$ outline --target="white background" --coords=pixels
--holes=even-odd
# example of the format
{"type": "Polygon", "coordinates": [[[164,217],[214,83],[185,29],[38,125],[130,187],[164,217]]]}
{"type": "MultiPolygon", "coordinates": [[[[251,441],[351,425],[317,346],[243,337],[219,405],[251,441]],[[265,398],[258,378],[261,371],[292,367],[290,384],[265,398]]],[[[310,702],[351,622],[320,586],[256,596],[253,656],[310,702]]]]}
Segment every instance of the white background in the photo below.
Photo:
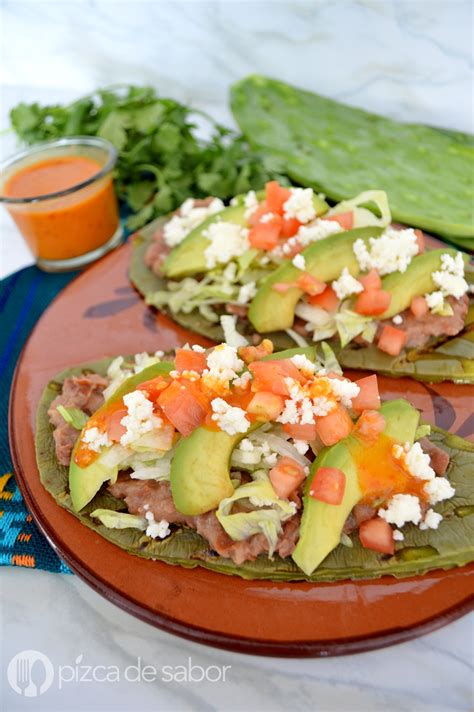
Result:
{"type": "MultiPolygon", "coordinates": [[[[339,0],[328,2],[116,2],[3,0],[0,25],[1,125],[6,128],[8,110],[19,101],[65,101],[102,85],[124,82],[153,83],[162,93],[206,109],[223,122],[232,122],[226,105],[228,86],[249,72],[267,74],[351,103],[404,120],[472,130],[472,6],[470,2],[339,0]]],[[[330,660],[291,660],[263,659],[207,649],[154,630],[108,604],[75,577],[6,568],[0,571],[1,601],[1,683],[6,709],[39,710],[252,710],[466,710],[472,708],[472,618],[466,618],[424,638],[383,651],[330,660]],[[9,659],[22,649],[34,648],[48,655],[56,665],[69,665],[82,653],[87,664],[132,665],[138,656],[157,666],[186,664],[189,656],[196,665],[232,664],[230,681],[224,685],[204,683],[72,684],[61,692],[52,687],[42,698],[23,700],[6,686],[5,672],[9,659]]],[[[32,260],[4,211],[0,221],[0,269],[3,276],[32,260]]],[[[14,136],[4,133],[1,143],[3,156],[14,148],[14,136]]]]}

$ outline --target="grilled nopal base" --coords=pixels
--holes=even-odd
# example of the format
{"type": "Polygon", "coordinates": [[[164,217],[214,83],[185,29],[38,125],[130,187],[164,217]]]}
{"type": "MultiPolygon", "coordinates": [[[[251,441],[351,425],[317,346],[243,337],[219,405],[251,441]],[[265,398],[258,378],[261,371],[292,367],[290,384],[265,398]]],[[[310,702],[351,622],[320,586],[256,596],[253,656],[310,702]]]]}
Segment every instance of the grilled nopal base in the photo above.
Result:
{"type": "Polygon", "coordinates": [[[116,530],[108,529],[88,516],[94,509],[103,508],[126,511],[124,502],[113,497],[104,487],[80,513],[74,513],[68,487],[68,468],[60,465],[56,459],[52,428],[47,413],[49,406],[58,393],[66,377],[92,371],[104,375],[112,359],[104,360],[69,369],[60,374],[48,384],[43,393],[37,414],[36,445],[37,462],[42,483],[58,504],[106,539],[135,555],[186,567],[201,566],[220,573],[239,576],[246,579],[264,579],[276,581],[300,581],[321,582],[348,579],[368,579],[388,575],[399,577],[418,575],[434,569],[445,569],[462,566],[474,560],[474,444],[434,427],[430,439],[450,455],[450,463],[447,475],[457,492],[453,498],[436,506],[444,518],[438,530],[423,531],[412,525],[404,527],[405,539],[391,558],[361,547],[356,533],[351,536],[352,548],[340,545],[327,557],[319,568],[308,578],[290,558],[282,559],[276,555],[272,561],[262,555],[254,561],[238,565],[210,550],[207,541],[194,531],[184,526],[176,527],[167,539],[155,541],[135,529],[116,530]]]}
{"type": "MultiPolygon", "coordinates": [[[[471,325],[458,335],[434,342],[430,348],[408,350],[396,357],[384,353],[374,346],[361,346],[353,343],[341,349],[337,339],[327,340],[335,352],[339,362],[344,368],[362,369],[394,377],[408,376],[418,380],[434,383],[446,380],[458,383],[474,383],[474,330],[471,325]]],[[[145,263],[145,253],[152,240],[155,230],[166,221],[160,218],[142,229],[133,239],[133,248],[130,269],[130,279],[137,290],[145,297],[157,291],[166,289],[167,280],[155,274],[145,263]]],[[[189,314],[165,312],[175,321],[183,327],[217,342],[221,342],[225,338],[220,324],[212,322],[195,310],[189,314]]],[[[263,335],[272,340],[277,350],[295,347],[295,341],[285,332],[280,331],[263,335]]],[[[237,325],[239,331],[250,340],[256,334],[250,322],[241,321],[237,325]]]]}

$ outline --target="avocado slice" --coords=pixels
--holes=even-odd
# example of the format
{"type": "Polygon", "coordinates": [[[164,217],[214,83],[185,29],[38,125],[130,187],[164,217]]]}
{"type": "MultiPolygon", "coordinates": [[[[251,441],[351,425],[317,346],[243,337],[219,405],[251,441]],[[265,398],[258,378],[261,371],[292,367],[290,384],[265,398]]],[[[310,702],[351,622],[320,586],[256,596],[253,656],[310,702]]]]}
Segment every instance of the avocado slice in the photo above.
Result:
{"type": "MultiPolygon", "coordinates": [[[[296,281],[301,274],[300,270],[289,259],[265,279],[249,307],[248,317],[255,328],[259,333],[266,333],[291,328],[294,322],[296,306],[304,291],[296,287],[290,289],[283,294],[273,289],[272,285],[279,282],[291,283],[296,281]]],[[[353,251],[353,245],[357,239],[362,239],[366,242],[372,237],[379,237],[385,228],[370,226],[339,233],[311,244],[301,254],[305,257],[306,271],[316,278],[326,282],[337,279],[345,266],[349,270],[350,274],[356,277],[360,272],[359,265],[353,251]]]]}
{"type": "MultiPolygon", "coordinates": [[[[388,319],[408,308],[413,298],[429,293],[437,289],[432,277],[432,273],[441,268],[441,255],[448,254],[454,258],[459,250],[447,247],[445,248],[428,251],[413,258],[405,272],[393,272],[382,279],[382,289],[389,292],[392,296],[389,308],[378,318],[388,319]]],[[[464,261],[467,265],[469,261],[468,255],[462,253],[464,261]]]]}
{"type": "MultiPolygon", "coordinates": [[[[230,206],[208,218],[191,232],[182,242],[173,249],[166,259],[163,265],[163,274],[170,279],[178,279],[188,276],[208,271],[205,255],[205,251],[210,243],[203,234],[210,225],[220,221],[233,223],[243,227],[247,225],[245,215],[246,209],[243,203],[243,196],[239,196],[236,205],[230,206]]],[[[313,203],[317,216],[321,215],[328,210],[328,204],[316,195],[313,195],[313,203]]],[[[256,195],[259,200],[264,199],[264,193],[260,192],[256,195]]]]}
{"type": "MultiPolygon", "coordinates": [[[[107,462],[106,454],[110,448],[104,449],[94,461],[88,467],[81,467],[75,463],[74,457],[80,439],[79,437],[73,450],[69,470],[69,486],[73,507],[76,512],[80,511],[96,494],[104,482],[117,480],[118,466],[111,466],[107,462]]],[[[125,381],[94,415],[103,411],[126,394],[132,391],[141,383],[152,379],[160,375],[166,375],[174,368],[174,364],[170,362],[161,362],[148,367],[125,381]]],[[[89,426],[89,421],[82,430],[81,435],[89,426]]]]}
{"type": "MultiPolygon", "coordinates": [[[[356,445],[357,439],[353,434],[331,447],[323,449],[313,464],[305,490],[299,540],[292,557],[296,564],[309,576],[339,543],[345,521],[355,505],[362,499],[362,492],[359,486],[357,468],[350,449],[356,445]],[[343,500],[339,506],[331,505],[314,499],[308,495],[311,483],[318,468],[323,466],[340,468],[346,475],[346,486],[343,500]]],[[[400,399],[383,404],[380,410],[385,419],[384,434],[401,443],[413,443],[419,422],[419,413],[407,401],[400,399]]]]}

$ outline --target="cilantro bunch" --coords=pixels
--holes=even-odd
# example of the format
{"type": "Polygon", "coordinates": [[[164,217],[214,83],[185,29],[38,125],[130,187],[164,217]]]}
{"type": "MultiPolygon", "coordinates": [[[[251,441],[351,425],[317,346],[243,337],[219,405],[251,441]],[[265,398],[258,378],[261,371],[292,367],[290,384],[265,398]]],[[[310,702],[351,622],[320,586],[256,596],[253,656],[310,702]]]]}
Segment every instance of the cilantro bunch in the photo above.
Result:
{"type": "Polygon", "coordinates": [[[133,231],[158,216],[174,210],[188,197],[204,197],[212,195],[225,200],[239,193],[261,188],[267,180],[276,179],[287,182],[278,169],[278,163],[254,151],[242,136],[220,125],[202,113],[172,99],[159,97],[152,87],[127,86],[105,88],[66,105],[19,104],[10,111],[11,124],[20,139],[29,144],[71,135],[95,135],[111,141],[117,149],[119,155],[115,176],[119,198],[127,204],[132,214],[128,219],[128,227],[133,231]],[[196,121],[199,116],[211,122],[211,137],[207,140],[199,139],[196,121]]]}

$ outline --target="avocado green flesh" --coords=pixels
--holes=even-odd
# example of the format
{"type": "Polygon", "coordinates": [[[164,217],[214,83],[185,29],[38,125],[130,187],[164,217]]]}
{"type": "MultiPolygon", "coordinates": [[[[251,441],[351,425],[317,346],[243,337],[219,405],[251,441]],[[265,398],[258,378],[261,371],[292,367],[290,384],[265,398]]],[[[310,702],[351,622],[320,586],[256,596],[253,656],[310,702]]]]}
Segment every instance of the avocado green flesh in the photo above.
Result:
{"type": "MultiPolygon", "coordinates": [[[[296,306],[304,292],[298,288],[291,288],[283,294],[272,288],[275,283],[294,283],[302,273],[289,259],[265,279],[249,307],[248,317],[255,328],[260,334],[292,328],[296,306]]],[[[361,272],[352,247],[359,238],[366,242],[372,237],[379,237],[384,229],[379,227],[365,227],[343,232],[311,244],[301,253],[305,260],[305,271],[321,281],[329,282],[338,278],[345,266],[353,277],[361,272]]]]}
{"type": "MultiPolygon", "coordinates": [[[[413,258],[405,272],[393,272],[382,279],[382,289],[390,293],[392,297],[388,309],[378,318],[388,319],[400,313],[409,307],[414,297],[424,295],[438,289],[431,274],[441,268],[441,255],[448,254],[454,258],[458,251],[452,248],[444,248],[425,252],[413,258]]],[[[468,262],[468,255],[463,255],[466,265],[468,262]]]]}
{"type": "Polygon", "coordinates": [[[348,199],[360,192],[376,188],[387,192],[394,220],[433,231],[466,248],[474,249],[474,224],[472,218],[474,141],[471,135],[418,124],[405,124],[349,106],[316,94],[298,89],[283,82],[260,76],[249,76],[231,87],[231,106],[235,119],[249,142],[281,165],[281,169],[297,182],[321,190],[334,200],[348,199]]]}
{"type": "Polygon", "coordinates": [[[65,378],[89,372],[105,375],[111,359],[104,360],[71,368],[59,374],[45,387],[38,406],[35,440],[36,454],[41,483],[58,504],[76,518],[85,526],[128,553],[146,559],[159,561],[188,568],[202,567],[221,574],[232,575],[249,580],[331,582],[341,580],[374,579],[389,575],[398,578],[422,574],[435,569],[446,569],[462,566],[474,561],[474,493],[471,474],[474,470],[474,444],[433,426],[429,439],[447,452],[451,460],[447,475],[456,491],[454,498],[435,506],[445,519],[437,530],[422,531],[414,525],[404,527],[405,540],[397,549],[395,556],[388,558],[362,547],[356,534],[352,536],[352,547],[337,546],[309,577],[289,557],[282,559],[276,556],[271,560],[264,556],[238,565],[210,550],[208,542],[189,527],[176,527],[173,533],[164,540],[151,539],[136,529],[109,529],[90,517],[90,513],[98,508],[126,511],[125,502],[114,497],[103,487],[79,513],[73,509],[68,484],[68,468],[59,464],[56,457],[53,430],[48,418],[48,410],[65,378]]]}
{"type": "MultiPolygon", "coordinates": [[[[359,486],[357,468],[351,453],[351,448],[355,446],[360,447],[355,436],[351,435],[330,448],[325,448],[316,459],[311,469],[311,475],[308,481],[303,502],[303,512],[300,528],[300,538],[292,556],[296,564],[309,576],[339,543],[345,522],[352,509],[362,499],[362,492],[359,486]],[[346,476],[346,485],[343,499],[340,505],[331,505],[312,498],[307,494],[315,474],[320,467],[332,467],[340,469],[346,476]]],[[[413,443],[419,420],[419,413],[410,404],[403,400],[398,400],[383,404],[380,410],[385,419],[384,434],[401,443],[413,443]]]]}
{"type": "Polygon", "coordinates": [[[234,491],[230,478],[230,460],[233,450],[246,435],[241,433],[231,436],[224,432],[201,427],[195,430],[187,437],[180,441],[172,461],[170,477],[173,500],[178,511],[187,515],[199,515],[216,508],[221,500],[232,495],[234,491]]]}
{"type": "Polygon", "coordinates": [[[205,256],[205,250],[210,245],[209,241],[203,234],[211,225],[220,221],[227,222],[242,226],[246,224],[244,205],[238,205],[229,207],[209,217],[187,235],[185,239],[173,249],[164,262],[163,269],[165,276],[171,279],[177,279],[199,273],[206,272],[208,268],[205,256]]]}
{"type": "MultiPolygon", "coordinates": [[[[117,467],[113,468],[103,464],[103,458],[109,449],[104,450],[88,467],[80,467],[75,463],[74,458],[80,438],[79,437],[73,450],[69,470],[69,484],[73,508],[79,512],[95,495],[106,480],[115,481],[117,477],[117,467]]],[[[173,368],[173,364],[168,362],[162,362],[148,367],[139,373],[127,379],[101,407],[94,415],[95,416],[108,408],[112,404],[134,389],[141,383],[152,379],[160,375],[167,375],[173,368]]],[[[84,432],[89,426],[89,421],[84,427],[81,433],[81,437],[84,432]]]]}

